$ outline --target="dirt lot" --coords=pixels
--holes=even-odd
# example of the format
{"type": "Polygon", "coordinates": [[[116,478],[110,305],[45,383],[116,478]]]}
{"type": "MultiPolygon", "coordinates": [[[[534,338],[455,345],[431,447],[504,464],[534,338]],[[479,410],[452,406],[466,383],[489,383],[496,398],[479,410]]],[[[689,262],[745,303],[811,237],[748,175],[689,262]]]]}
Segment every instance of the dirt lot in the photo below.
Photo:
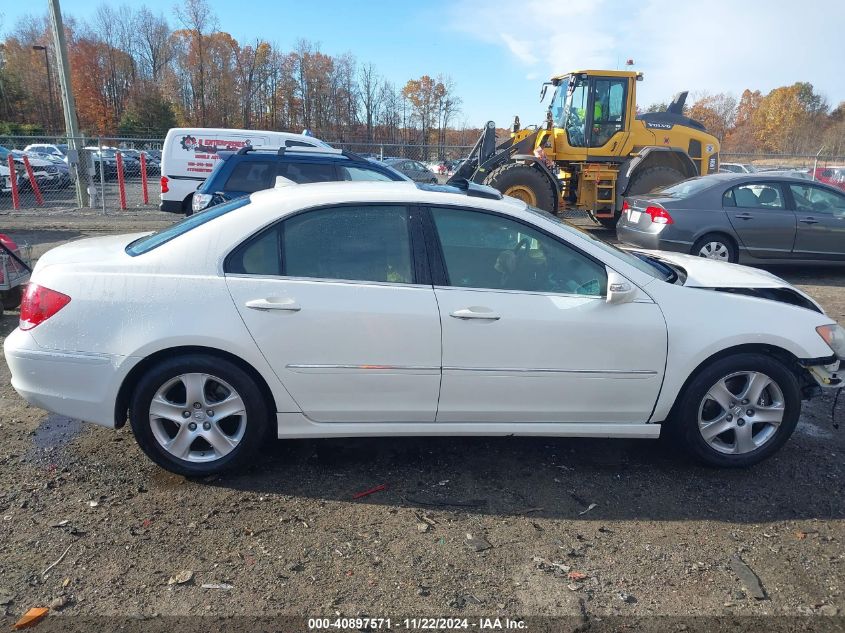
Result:
{"type": "MultiPolygon", "coordinates": [[[[745,628],[771,628],[783,618],[741,618],[750,615],[803,616],[794,626],[808,630],[841,628],[845,611],[845,432],[831,429],[829,396],[806,404],[797,433],[780,455],[749,471],[723,472],[697,467],[662,442],[508,438],[372,439],[276,442],[248,472],[199,482],[172,476],[152,465],[136,446],[128,428],[115,432],[48,415],[25,404],[10,387],[8,368],[0,362],[0,612],[0,623],[9,625],[28,608],[53,603],[59,616],[248,615],[369,616],[373,617],[566,615],[573,626],[597,628],[606,616],[732,616],[745,628]],[[382,484],[388,488],[354,501],[353,494],[382,484]],[[760,579],[758,598],[746,566],[760,579]]],[[[158,228],[174,219],[164,214],[139,212],[107,217],[96,214],[0,215],[0,230],[34,243],[36,256],[57,243],[90,235],[158,228]]],[[[845,267],[775,271],[815,296],[836,319],[845,324],[845,267]]],[[[7,313],[0,324],[3,337],[17,325],[17,315],[7,313]]]]}

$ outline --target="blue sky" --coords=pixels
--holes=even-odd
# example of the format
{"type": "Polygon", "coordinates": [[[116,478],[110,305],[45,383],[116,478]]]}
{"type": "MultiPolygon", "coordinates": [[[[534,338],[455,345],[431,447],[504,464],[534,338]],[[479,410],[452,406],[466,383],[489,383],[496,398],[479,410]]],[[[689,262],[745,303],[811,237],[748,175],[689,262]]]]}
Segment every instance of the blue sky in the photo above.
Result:
{"type": "MultiPolygon", "coordinates": [[[[834,105],[844,100],[842,28],[845,24],[845,2],[810,0],[709,0],[705,3],[664,0],[416,0],[408,3],[401,0],[208,0],[218,18],[219,26],[243,42],[262,38],[289,50],[300,37],[320,43],[322,51],[332,54],[351,52],[361,62],[373,62],[383,76],[399,84],[423,74],[451,76],[464,103],[459,121],[476,126],[491,118],[506,127],[517,113],[524,124],[543,121],[543,109],[538,100],[540,84],[551,75],[577,69],[624,67],[625,59],[634,58],[635,68],[645,73],[645,81],[637,85],[640,106],[667,100],[678,90],[740,93],[746,87],[765,91],[797,81],[809,81],[834,105]]],[[[3,1],[0,5],[4,32],[22,15],[47,10],[47,0],[3,1]]],[[[63,13],[88,18],[99,4],[98,0],[62,0],[63,13]]],[[[131,4],[163,13],[176,26],[173,0],[151,0],[131,4]]]]}

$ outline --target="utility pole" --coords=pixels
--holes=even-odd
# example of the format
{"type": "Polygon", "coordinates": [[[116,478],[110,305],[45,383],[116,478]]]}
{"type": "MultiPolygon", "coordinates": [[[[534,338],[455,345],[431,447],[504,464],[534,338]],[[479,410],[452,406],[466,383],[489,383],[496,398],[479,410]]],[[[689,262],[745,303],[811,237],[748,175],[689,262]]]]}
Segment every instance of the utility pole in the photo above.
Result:
{"type": "Polygon", "coordinates": [[[81,178],[80,161],[82,148],[79,142],[78,124],[70,76],[70,69],[67,54],[66,44],[59,0],[49,0],[54,43],[57,57],[57,65],[62,95],[64,114],[69,146],[68,161],[71,174],[76,186],[77,203],[80,208],[85,205],[84,195],[85,191],[84,183],[81,178]]]}

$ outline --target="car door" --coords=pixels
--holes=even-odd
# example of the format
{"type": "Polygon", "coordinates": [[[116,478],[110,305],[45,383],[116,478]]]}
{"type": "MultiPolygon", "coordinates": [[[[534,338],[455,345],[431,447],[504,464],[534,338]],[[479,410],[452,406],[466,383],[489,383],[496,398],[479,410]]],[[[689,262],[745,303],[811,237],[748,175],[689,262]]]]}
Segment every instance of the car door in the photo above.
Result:
{"type": "Polygon", "coordinates": [[[441,337],[439,314],[418,239],[411,241],[411,228],[415,220],[408,207],[393,205],[344,205],[305,211],[282,220],[249,239],[226,258],[225,266],[227,285],[246,326],[272,368],[307,417],[319,422],[432,422],[435,418],[440,379],[441,337]]]}
{"type": "Polygon", "coordinates": [[[650,417],[661,385],[667,350],[667,334],[662,312],[649,300],[613,306],[605,302],[607,277],[605,266],[563,241],[509,217],[476,210],[432,207],[426,219],[431,251],[441,253],[435,260],[435,291],[442,321],[443,374],[437,422],[462,422],[645,423],[650,417]]]}
{"type": "Polygon", "coordinates": [[[749,254],[755,257],[771,259],[786,258],[791,256],[796,234],[796,219],[794,211],[787,207],[785,195],[780,182],[751,181],[736,186],[726,191],[723,197],[723,206],[731,225],[749,254]]]}
{"type": "Polygon", "coordinates": [[[790,184],[789,188],[793,200],[797,221],[797,231],[794,250],[795,257],[809,259],[828,259],[841,260],[845,259],[845,195],[813,184],[790,184]]]}

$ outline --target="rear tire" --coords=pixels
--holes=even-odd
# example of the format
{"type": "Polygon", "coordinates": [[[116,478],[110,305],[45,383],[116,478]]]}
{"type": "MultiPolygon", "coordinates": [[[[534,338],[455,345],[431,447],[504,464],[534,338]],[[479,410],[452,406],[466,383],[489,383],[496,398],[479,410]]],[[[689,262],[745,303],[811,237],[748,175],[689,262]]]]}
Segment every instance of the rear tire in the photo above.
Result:
{"type": "Polygon", "coordinates": [[[784,364],[775,358],[757,353],[740,353],[715,361],[703,369],[689,382],[679,401],[670,424],[674,426],[673,432],[688,452],[705,464],[717,467],[746,467],[761,462],[779,450],[792,434],[797,424],[801,408],[801,394],[797,378],[784,364]]]}
{"type": "Polygon", "coordinates": [[[511,195],[531,205],[555,214],[558,206],[553,185],[543,173],[533,167],[520,163],[508,163],[496,169],[488,175],[483,184],[493,187],[505,195],[511,195]]]}
{"type": "Polygon", "coordinates": [[[738,249],[736,244],[733,239],[726,235],[717,233],[708,233],[695,242],[690,252],[693,255],[706,258],[733,263],[737,263],[738,259],[738,249]]]}
{"type": "Polygon", "coordinates": [[[660,166],[655,166],[641,171],[635,174],[629,182],[625,195],[627,196],[651,193],[656,188],[676,183],[686,179],[683,173],[676,169],[670,167],[660,166]]]}
{"type": "Polygon", "coordinates": [[[190,354],[158,363],[146,372],[135,387],[129,407],[131,427],[139,445],[149,458],[170,472],[190,477],[202,477],[241,467],[251,460],[268,434],[269,424],[268,408],[263,394],[250,375],[232,362],[204,354],[190,354]]]}
{"type": "Polygon", "coordinates": [[[6,310],[12,310],[16,309],[20,306],[22,298],[22,286],[17,286],[3,293],[2,294],[2,307],[6,310]]]}

